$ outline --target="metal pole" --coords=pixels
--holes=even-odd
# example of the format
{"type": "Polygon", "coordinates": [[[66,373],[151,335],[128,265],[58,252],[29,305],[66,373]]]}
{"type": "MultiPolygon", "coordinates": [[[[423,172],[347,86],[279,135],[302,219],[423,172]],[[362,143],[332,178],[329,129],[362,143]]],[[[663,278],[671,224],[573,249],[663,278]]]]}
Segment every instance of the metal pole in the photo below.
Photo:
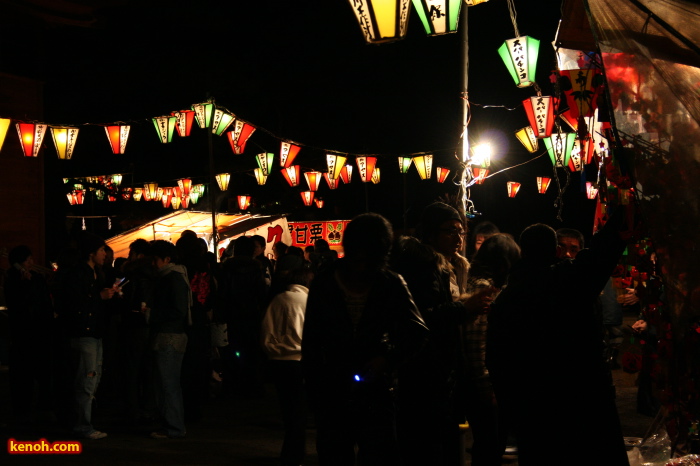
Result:
{"type": "Polygon", "coordinates": [[[460,14],[459,27],[460,35],[462,46],[462,87],[463,115],[462,150],[462,173],[460,185],[460,197],[461,203],[460,207],[462,215],[466,218],[467,200],[467,185],[469,178],[467,167],[467,163],[469,159],[469,145],[468,130],[469,112],[468,89],[469,52],[468,31],[468,7],[463,3],[460,14]]]}
{"type": "MultiPolygon", "coordinates": [[[[216,219],[216,198],[214,186],[216,186],[213,147],[213,135],[210,123],[207,128],[208,140],[209,171],[209,191],[210,207],[212,218],[212,231],[211,242],[214,254],[218,257],[217,249],[218,245],[218,235],[216,219]]],[[[211,100],[212,104],[214,102],[212,98],[211,100]]]]}

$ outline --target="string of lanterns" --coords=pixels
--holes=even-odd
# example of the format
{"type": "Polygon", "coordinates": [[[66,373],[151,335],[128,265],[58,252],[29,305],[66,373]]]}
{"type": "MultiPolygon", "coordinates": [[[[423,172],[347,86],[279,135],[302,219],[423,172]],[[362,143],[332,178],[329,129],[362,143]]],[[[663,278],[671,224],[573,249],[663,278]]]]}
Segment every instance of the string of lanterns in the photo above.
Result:
{"type": "MultiPolygon", "coordinates": [[[[598,124],[594,98],[600,91],[599,69],[559,71],[573,84],[565,96],[570,108],[558,115],[554,115],[561,99],[551,96],[543,96],[534,79],[540,40],[519,35],[512,10],[516,38],[504,41],[498,52],[518,88],[534,87],[538,94],[522,101],[530,126],[515,131],[516,137],[531,154],[537,152],[541,138],[555,168],[568,168],[573,172],[583,172],[584,165],[592,163],[598,146],[602,152],[607,150],[603,124],[598,124]],[[561,131],[560,120],[572,128],[574,132],[561,131]]],[[[195,120],[200,128],[211,128],[213,134],[220,136],[225,133],[234,154],[243,154],[247,142],[256,130],[255,126],[238,118],[227,110],[209,101],[192,105],[191,108],[152,118],[160,143],[171,143],[175,132],[181,137],[189,137],[195,120]]],[[[165,207],[187,208],[190,203],[195,204],[204,192],[204,185],[191,186],[191,179],[178,180],[179,187],[159,188],[156,183],[147,183],[143,188],[131,187],[118,190],[121,180],[120,174],[86,180],[104,184],[106,189],[95,191],[98,198],[107,196],[110,202],[120,197],[125,200],[160,200],[165,207]]],[[[408,0],[381,2],[350,0],[368,42],[379,43],[404,37],[408,15],[408,0]]],[[[80,128],[37,123],[17,122],[16,126],[24,155],[36,158],[48,129],[51,133],[59,159],[71,160],[80,128]]],[[[462,0],[413,0],[413,4],[428,35],[437,35],[455,32],[462,0]]],[[[340,181],[349,184],[353,169],[346,155],[327,153],[327,172],[323,173],[314,170],[303,173],[310,190],[301,193],[304,204],[322,206],[322,200],[314,198],[323,177],[330,189],[337,189],[340,181]]],[[[293,164],[302,147],[289,141],[281,141],[279,154],[281,173],[291,188],[299,186],[301,178],[301,166],[293,164]]],[[[413,164],[422,180],[432,179],[433,154],[421,154],[410,157],[398,156],[400,172],[405,175],[413,164]]],[[[113,154],[124,154],[131,128],[129,124],[103,125],[113,154]]],[[[355,158],[360,179],[364,182],[380,183],[380,173],[376,157],[362,155],[355,158]]],[[[469,170],[472,184],[482,184],[489,175],[489,157],[481,157],[473,150],[469,170]]],[[[257,183],[264,186],[272,170],[275,155],[271,151],[256,155],[257,167],[254,172],[257,183]]],[[[77,182],[68,196],[70,204],[84,203],[85,188],[77,182]]],[[[231,173],[220,173],[215,177],[220,190],[227,191],[231,173]]],[[[10,125],[10,119],[0,118],[0,151],[10,125]]],[[[445,167],[436,167],[437,181],[444,184],[451,170],[445,167]]],[[[239,207],[244,211],[250,204],[250,196],[239,196],[239,207]]],[[[517,195],[520,185],[509,181],[508,192],[510,197],[517,195]]],[[[537,177],[538,192],[544,193],[550,184],[537,177]]],[[[465,2],[469,7],[483,2],[475,0],[465,2]]],[[[597,189],[588,189],[587,194],[597,193],[597,189]]]]}

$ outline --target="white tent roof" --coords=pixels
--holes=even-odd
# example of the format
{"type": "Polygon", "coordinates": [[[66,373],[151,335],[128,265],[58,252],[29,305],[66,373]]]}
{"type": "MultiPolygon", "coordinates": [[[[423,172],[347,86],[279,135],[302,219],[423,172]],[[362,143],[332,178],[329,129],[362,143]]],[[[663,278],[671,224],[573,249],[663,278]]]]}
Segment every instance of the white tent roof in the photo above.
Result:
{"type": "MultiPolygon", "coordinates": [[[[184,210],[180,210],[146,223],[136,228],[108,239],[106,243],[114,250],[114,257],[128,257],[129,245],[134,241],[141,238],[149,241],[156,240],[166,240],[176,242],[183,230],[192,230],[200,237],[210,242],[212,230],[212,214],[208,212],[200,212],[184,210]]],[[[240,234],[264,224],[278,219],[285,216],[256,216],[248,214],[232,214],[216,213],[217,230],[219,234],[219,240],[240,234]]]]}

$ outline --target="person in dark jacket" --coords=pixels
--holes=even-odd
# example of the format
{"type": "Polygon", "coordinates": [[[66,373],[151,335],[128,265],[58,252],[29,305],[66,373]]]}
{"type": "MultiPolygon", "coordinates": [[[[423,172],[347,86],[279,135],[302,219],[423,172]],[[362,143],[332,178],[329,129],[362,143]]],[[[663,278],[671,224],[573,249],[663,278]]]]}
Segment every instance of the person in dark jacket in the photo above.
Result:
{"type": "Polygon", "coordinates": [[[427,329],[402,278],[387,269],[386,263],[392,239],[392,229],[386,219],[378,214],[369,213],[358,216],[349,223],[343,238],[345,257],[332,263],[315,278],[309,291],[302,341],[302,361],[310,402],[316,418],[319,464],[336,466],[355,465],[357,447],[357,459],[361,465],[396,465],[400,461],[395,434],[395,414],[393,396],[395,373],[422,348],[427,334],[427,329]]]}
{"type": "Polygon", "coordinates": [[[106,256],[104,240],[88,232],[82,232],[77,244],[80,260],[76,266],[67,271],[62,281],[59,299],[62,303],[58,307],[64,330],[69,340],[76,369],[74,384],[74,399],[76,407],[77,419],[73,429],[75,433],[89,439],[98,439],[106,437],[106,433],[96,430],[92,425],[92,404],[102,373],[103,343],[102,339],[105,334],[108,320],[106,303],[119,289],[105,284],[104,277],[100,270],[106,256]]]}
{"type": "Polygon", "coordinates": [[[153,337],[152,342],[155,360],[156,374],[156,397],[164,428],[151,433],[151,437],[156,439],[181,438],[186,436],[181,378],[182,363],[188,340],[186,329],[191,323],[190,307],[193,301],[186,268],[178,263],[178,257],[175,245],[165,240],[156,240],[151,245],[151,250],[157,270],[152,309],[147,314],[153,337]]]}
{"type": "Polygon", "coordinates": [[[517,440],[519,465],[560,465],[564,457],[567,464],[584,465],[593,464],[628,465],[608,367],[601,356],[600,324],[594,313],[594,304],[616,265],[626,243],[620,235],[623,211],[618,209],[594,238],[591,248],[580,251],[573,260],[556,261],[557,242],[555,231],[547,225],[535,224],[525,229],[520,236],[522,259],[511,268],[508,285],[494,301],[488,319],[486,362],[500,410],[504,412],[517,440]],[[577,448],[575,454],[571,453],[571,439],[583,439],[593,435],[595,446],[590,448],[577,448]]]}
{"type": "Polygon", "coordinates": [[[52,362],[54,326],[54,309],[46,279],[33,269],[34,263],[31,251],[26,245],[20,245],[11,249],[8,255],[10,266],[6,277],[4,289],[8,310],[11,342],[10,347],[9,373],[10,391],[14,421],[18,426],[32,423],[32,405],[35,398],[34,384],[37,383],[38,391],[36,398],[38,410],[47,413],[53,409],[52,380],[52,362]]]}
{"type": "Polygon", "coordinates": [[[222,282],[219,294],[219,312],[224,313],[228,328],[228,341],[227,354],[224,359],[229,368],[224,378],[225,390],[237,392],[244,397],[259,397],[264,395],[263,376],[264,354],[260,345],[260,329],[267,298],[267,289],[263,266],[254,256],[256,244],[251,236],[241,236],[235,240],[232,257],[226,260],[222,266],[222,282]]]}

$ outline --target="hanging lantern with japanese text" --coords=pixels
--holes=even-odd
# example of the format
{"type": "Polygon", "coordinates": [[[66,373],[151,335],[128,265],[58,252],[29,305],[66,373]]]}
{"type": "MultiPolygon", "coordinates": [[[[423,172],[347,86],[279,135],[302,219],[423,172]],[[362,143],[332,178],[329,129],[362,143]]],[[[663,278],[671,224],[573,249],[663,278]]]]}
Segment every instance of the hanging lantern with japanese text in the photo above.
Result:
{"type": "Polygon", "coordinates": [[[345,184],[349,184],[350,183],[352,178],[353,168],[351,165],[346,165],[342,167],[340,174],[340,178],[345,184]]]}
{"type": "Polygon", "coordinates": [[[550,136],[543,139],[549,155],[554,167],[567,167],[569,163],[576,137],[576,133],[554,133],[550,136]]]}
{"type": "Polygon", "coordinates": [[[240,210],[243,211],[247,210],[249,208],[251,200],[251,196],[247,195],[239,195],[238,197],[237,195],[238,205],[240,210]]]}
{"type": "Polygon", "coordinates": [[[265,176],[269,176],[271,167],[272,167],[274,156],[274,154],[270,152],[268,153],[261,153],[256,156],[256,161],[258,165],[262,172],[265,176]]]}
{"type": "Polygon", "coordinates": [[[214,115],[212,123],[212,133],[219,136],[234,122],[235,116],[227,111],[219,108],[214,109],[214,115]]]}
{"type": "Polygon", "coordinates": [[[64,160],[71,160],[77,139],[79,128],[69,127],[57,127],[51,126],[50,129],[56,150],[59,159],[64,160]]]}
{"type": "Polygon", "coordinates": [[[291,187],[295,187],[299,185],[300,171],[300,165],[292,165],[281,170],[283,175],[285,179],[291,187]]]}
{"type": "Polygon", "coordinates": [[[328,173],[326,172],[327,173],[323,173],[324,178],[326,181],[328,185],[329,189],[333,190],[338,188],[338,179],[334,179],[330,177],[328,173]]]}
{"type": "Polygon", "coordinates": [[[449,174],[450,173],[450,169],[443,167],[437,167],[437,181],[440,183],[444,183],[444,182],[449,174]]]}
{"type": "Polygon", "coordinates": [[[541,194],[545,194],[550,184],[551,180],[551,178],[545,177],[537,177],[536,179],[538,192],[541,194]]]}
{"type": "Polygon", "coordinates": [[[554,110],[558,103],[558,99],[550,96],[535,96],[527,99],[522,102],[530,124],[535,134],[535,138],[542,139],[551,135],[555,120],[554,110]]]}
{"type": "Polygon", "coordinates": [[[17,123],[16,126],[23,152],[26,157],[37,157],[47,130],[48,125],[44,124],[26,123],[17,123]]]}
{"type": "Polygon", "coordinates": [[[110,125],[105,127],[106,133],[111,147],[114,154],[124,154],[126,145],[128,138],[130,130],[130,125],[110,125]]]}
{"type": "Polygon", "coordinates": [[[314,171],[304,172],[304,176],[309,187],[309,190],[313,192],[317,191],[320,185],[321,180],[323,176],[321,172],[314,171]]]}
{"type": "Polygon", "coordinates": [[[432,174],[433,156],[432,154],[422,155],[413,157],[413,162],[417,170],[419,175],[422,180],[430,179],[432,174]]]}
{"type": "Polygon", "coordinates": [[[360,179],[364,182],[370,182],[372,179],[372,174],[376,166],[377,158],[369,156],[357,156],[356,159],[356,165],[357,163],[360,179]]]}
{"type": "Polygon", "coordinates": [[[300,193],[302,199],[305,206],[311,206],[313,202],[315,193],[312,191],[304,191],[300,193]]]}
{"type": "Polygon", "coordinates": [[[174,116],[159,116],[152,119],[157,132],[161,143],[168,143],[172,142],[172,139],[177,122],[177,118],[174,116]]]}
{"type": "Polygon", "coordinates": [[[348,0],[355,14],[361,30],[366,42],[376,44],[403,39],[406,35],[410,10],[410,0],[348,0]]]}
{"type": "Polygon", "coordinates": [[[498,52],[517,86],[521,88],[530,86],[535,83],[535,73],[540,41],[528,36],[522,36],[517,38],[506,40],[498,50],[498,52]]]}
{"type": "Polygon", "coordinates": [[[209,128],[211,123],[211,119],[214,109],[214,103],[210,101],[206,102],[194,104],[190,107],[195,113],[195,117],[199,127],[203,129],[209,128]]]}
{"type": "Polygon", "coordinates": [[[292,143],[282,141],[280,148],[280,167],[285,168],[291,166],[294,160],[299,152],[301,147],[292,143]]]}
{"type": "Polygon", "coordinates": [[[339,177],[342,170],[347,159],[347,157],[335,154],[330,154],[330,153],[326,155],[328,171],[330,178],[336,179],[339,177]]]}
{"type": "Polygon", "coordinates": [[[255,130],[255,127],[247,123],[237,119],[234,124],[232,131],[227,132],[227,137],[233,152],[238,155],[243,154],[247,140],[248,140],[255,130]]]}
{"type": "Polygon", "coordinates": [[[214,176],[218,185],[221,191],[226,191],[228,188],[230,180],[230,174],[228,173],[221,173],[214,176]]]}
{"type": "Polygon", "coordinates": [[[402,174],[406,174],[410,168],[410,167],[412,163],[413,159],[410,157],[399,156],[398,159],[400,171],[402,174]]]}
{"type": "Polygon", "coordinates": [[[185,137],[190,136],[195,116],[194,110],[181,110],[176,112],[171,112],[171,115],[176,118],[176,126],[177,134],[181,137],[185,137]]]}
{"type": "Polygon", "coordinates": [[[463,0],[413,0],[413,4],[424,28],[427,35],[431,36],[452,33],[457,31],[460,9],[463,0]]]}
{"type": "Polygon", "coordinates": [[[531,126],[527,126],[520,129],[515,132],[516,137],[530,153],[535,153],[538,149],[538,140],[536,136],[534,131],[531,126]]]}
{"type": "Polygon", "coordinates": [[[268,178],[268,176],[263,173],[262,169],[258,168],[254,168],[254,175],[256,179],[257,184],[260,185],[265,185],[268,178]]]}

